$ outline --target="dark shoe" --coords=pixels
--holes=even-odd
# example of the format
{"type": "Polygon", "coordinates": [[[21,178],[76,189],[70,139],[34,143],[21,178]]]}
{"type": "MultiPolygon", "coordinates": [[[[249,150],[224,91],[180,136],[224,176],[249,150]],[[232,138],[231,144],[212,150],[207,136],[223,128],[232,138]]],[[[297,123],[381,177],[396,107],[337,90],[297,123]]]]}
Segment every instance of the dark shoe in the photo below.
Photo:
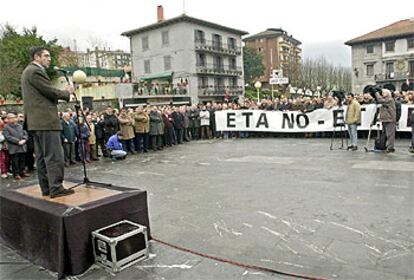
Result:
{"type": "Polygon", "coordinates": [[[43,197],[48,196],[49,196],[49,192],[45,193],[42,193],[42,195],[43,197]]]}
{"type": "Polygon", "coordinates": [[[353,146],[351,150],[354,151],[358,150],[357,146],[353,146]]]}
{"type": "Polygon", "coordinates": [[[395,151],[395,149],[388,149],[387,148],[386,153],[394,153],[395,151]]]}
{"type": "Polygon", "coordinates": [[[54,198],[70,195],[75,193],[75,191],[71,189],[65,189],[55,194],[52,194],[51,193],[50,198],[54,198]]]}
{"type": "Polygon", "coordinates": [[[352,150],[353,146],[351,145],[347,147],[347,150],[352,150]]]}
{"type": "Polygon", "coordinates": [[[14,176],[15,180],[21,180],[22,179],[21,176],[17,175],[18,176],[14,176]]]}
{"type": "Polygon", "coordinates": [[[77,164],[77,162],[73,161],[71,161],[70,164],[73,165],[77,164]]]}
{"type": "Polygon", "coordinates": [[[148,153],[148,152],[147,148],[145,151],[144,149],[144,153],[148,153]]]}
{"type": "Polygon", "coordinates": [[[99,161],[99,158],[92,158],[92,161],[99,161]]]}
{"type": "Polygon", "coordinates": [[[414,153],[414,147],[410,147],[408,151],[411,153],[414,153]]]}
{"type": "Polygon", "coordinates": [[[65,167],[69,167],[70,165],[70,163],[65,163],[65,167]]]}
{"type": "Polygon", "coordinates": [[[26,177],[30,177],[30,175],[25,172],[24,172],[19,175],[23,178],[26,177]]]}

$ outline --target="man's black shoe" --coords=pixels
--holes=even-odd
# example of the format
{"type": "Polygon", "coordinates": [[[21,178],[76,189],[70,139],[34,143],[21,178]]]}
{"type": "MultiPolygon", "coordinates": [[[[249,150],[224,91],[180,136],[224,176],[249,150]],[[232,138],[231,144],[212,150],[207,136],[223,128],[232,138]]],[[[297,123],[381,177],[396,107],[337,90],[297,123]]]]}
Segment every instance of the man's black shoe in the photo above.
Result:
{"type": "Polygon", "coordinates": [[[350,149],[353,151],[354,151],[358,150],[357,146],[354,146],[350,149]]]}
{"type": "Polygon", "coordinates": [[[46,197],[44,196],[49,196],[49,192],[45,193],[42,193],[42,197],[43,196],[46,197]]]}
{"type": "Polygon", "coordinates": [[[387,148],[386,153],[394,153],[395,151],[395,149],[388,149],[387,148]]]}
{"type": "Polygon", "coordinates": [[[51,193],[50,198],[54,198],[70,195],[75,193],[75,191],[71,189],[65,189],[55,194],[52,194],[51,193]]]}
{"type": "Polygon", "coordinates": [[[347,150],[349,150],[353,149],[353,146],[351,145],[347,147],[347,150]]]}

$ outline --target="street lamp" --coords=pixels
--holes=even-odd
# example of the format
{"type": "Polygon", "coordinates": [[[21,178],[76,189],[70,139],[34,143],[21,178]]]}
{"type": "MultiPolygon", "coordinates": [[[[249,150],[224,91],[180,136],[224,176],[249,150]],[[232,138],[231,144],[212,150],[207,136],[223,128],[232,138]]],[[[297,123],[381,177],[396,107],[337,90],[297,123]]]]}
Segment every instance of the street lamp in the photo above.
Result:
{"type": "Polygon", "coordinates": [[[260,99],[259,101],[259,97],[260,89],[262,85],[260,81],[257,81],[254,85],[254,86],[257,90],[257,103],[259,103],[260,99]]]}

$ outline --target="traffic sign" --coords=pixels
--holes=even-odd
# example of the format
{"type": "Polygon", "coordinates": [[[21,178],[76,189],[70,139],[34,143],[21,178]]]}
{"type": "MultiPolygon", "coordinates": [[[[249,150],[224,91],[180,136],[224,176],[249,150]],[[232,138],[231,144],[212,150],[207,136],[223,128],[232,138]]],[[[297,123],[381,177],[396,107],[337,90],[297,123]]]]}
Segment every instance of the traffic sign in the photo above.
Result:
{"type": "Polygon", "coordinates": [[[287,84],[289,83],[289,79],[287,78],[270,78],[269,80],[269,84],[287,84]]]}

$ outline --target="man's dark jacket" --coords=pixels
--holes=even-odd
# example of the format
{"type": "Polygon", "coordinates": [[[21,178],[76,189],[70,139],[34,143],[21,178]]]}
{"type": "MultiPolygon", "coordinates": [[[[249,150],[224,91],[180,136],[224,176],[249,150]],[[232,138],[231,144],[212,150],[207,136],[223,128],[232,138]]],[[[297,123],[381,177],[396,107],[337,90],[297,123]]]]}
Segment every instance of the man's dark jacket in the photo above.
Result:
{"type": "Polygon", "coordinates": [[[60,90],[53,86],[47,73],[39,66],[33,63],[30,63],[23,72],[21,79],[22,92],[24,103],[24,112],[26,119],[26,127],[28,131],[39,130],[62,130],[58,112],[57,104],[59,99],[69,101],[70,97],[69,92],[60,90]]]}

